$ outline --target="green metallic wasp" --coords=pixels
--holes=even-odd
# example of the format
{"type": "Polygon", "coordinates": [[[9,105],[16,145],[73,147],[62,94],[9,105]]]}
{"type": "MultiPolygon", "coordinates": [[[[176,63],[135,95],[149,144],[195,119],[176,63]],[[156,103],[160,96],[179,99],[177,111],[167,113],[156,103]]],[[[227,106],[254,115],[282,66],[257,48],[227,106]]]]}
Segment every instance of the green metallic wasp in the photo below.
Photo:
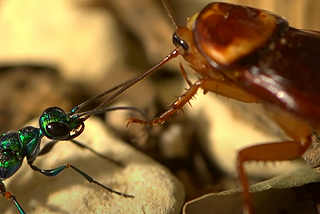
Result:
{"type": "Polygon", "coordinates": [[[65,169],[70,168],[74,170],[89,182],[94,183],[103,188],[113,193],[126,197],[134,197],[134,196],[122,193],[114,190],[100,183],[78,168],[68,163],[64,164],[52,169],[41,169],[33,164],[37,157],[49,153],[56,143],[60,141],[70,141],[79,147],[87,149],[99,156],[121,166],[121,164],[100,154],[89,147],[79,142],[74,140],[77,137],[84,131],[85,127],[84,121],[93,115],[115,110],[133,110],[142,114],[144,113],[133,107],[104,107],[130,87],[141,80],[139,76],[138,78],[128,81],[102,93],[84,102],[73,108],[70,112],[66,112],[62,109],[58,107],[50,107],[43,111],[43,112],[39,119],[39,128],[31,126],[25,127],[17,131],[10,131],[1,135],[0,136],[0,191],[3,196],[13,202],[21,214],[26,213],[18,202],[16,198],[11,192],[7,190],[3,182],[5,179],[9,178],[18,171],[25,157],[29,166],[34,170],[41,173],[46,176],[55,176],[59,174],[65,169]],[[80,112],[81,109],[96,99],[102,97],[115,90],[119,90],[105,100],[92,110],[83,112],[80,112]],[[49,142],[40,149],[41,141],[45,137],[52,141],[49,142]]]}

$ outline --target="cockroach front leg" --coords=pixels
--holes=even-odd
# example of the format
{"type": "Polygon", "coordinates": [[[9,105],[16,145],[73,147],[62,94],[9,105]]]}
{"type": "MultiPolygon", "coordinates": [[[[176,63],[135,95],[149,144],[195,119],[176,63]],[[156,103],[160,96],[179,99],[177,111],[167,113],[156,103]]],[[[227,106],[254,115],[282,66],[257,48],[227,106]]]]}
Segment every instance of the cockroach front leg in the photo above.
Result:
{"type": "Polygon", "coordinates": [[[169,109],[159,116],[150,121],[146,121],[139,119],[134,118],[130,118],[126,119],[127,121],[127,126],[131,123],[138,123],[144,126],[154,126],[158,124],[162,124],[172,115],[176,112],[180,110],[183,106],[191,100],[197,92],[200,87],[202,87],[203,81],[204,80],[200,80],[193,84],[191,82],[187,77],[187,75],[181,63],[180,64],[180,70],[183,77],[186,81],[188,83],[189,87],[186,92],[182,95],[178,97],[178,99],[169,106],[169,109]]]}
{"type": "Polygon", "coordinates": [[[131,123],[138,123],[145,126],[154,126],[158,124],[162,124],[172,115],[178,111],[182,109],[182,107],[192,99],[202,85],[204,81],[207,81],[205,79],[201,79],[190,86],[184,94],[178,97],[178,99],[170,105],[168,110],[159,116],[150,121],[146,121],[134,118],[128,118],[127,121],[127,126],[131,123]]]}
{"type": "Polygon", "coordinates": [[[193,84],[189,81],[182,66],[180,65],[182,75],[189,85],[190,86],[184,94],[178,97],[178,99],[170,105],[168,110],[158,117],[157,117],[150,121],[145,121],[140,119],[132,118],[127,118],[127,127],[131,123],[138,123],[145,126],[154,126],[158,124],[162,124],[172,115],[178,111],[195,96],[199,88],[203,89],[205,94],[209,91],[216,93],[216,94],[224,96],[229,98],[238,100],[243,102],[250,103],[254,102],[259,103],[259,100],[255,97],[251,95],[239,88],[229,82],[223,82],[216,80],[208,78],[204,78],[200,79],[193,84]]]}

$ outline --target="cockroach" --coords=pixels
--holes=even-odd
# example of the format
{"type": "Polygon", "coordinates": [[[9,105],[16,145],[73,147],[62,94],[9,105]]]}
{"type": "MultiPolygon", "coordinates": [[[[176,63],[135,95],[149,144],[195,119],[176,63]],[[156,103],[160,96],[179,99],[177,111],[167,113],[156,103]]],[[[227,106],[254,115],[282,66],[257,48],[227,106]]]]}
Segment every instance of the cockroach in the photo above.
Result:
{"type": "MultiPolygon", "coordinates": [[[[179,55],[183,56],[193,70],[200,74],[201,78],[193,84],[189,81],[183,68],[180,63],[180,70],[190,87],[172,104],[166,112],[150,121],[146,121],[134,118],[129,118],[127,123],[138,123],[142,125],[151,126],[164,123],[170,116],[179,110],[194,97],[199,88],[203,89],[204,93],[210,92],[247,103],[261,103],[268,114],[291,139],[284,141],[251,146],[240,150],[237,157],[237,168],[240,183],[243,189],[244,210],[249,213],[253,213],[247,178],[243,166],[245,162],[254,161],[278,161],[295,159],[302,156],[312,143],[312,133],[320,130],[320,83],[320,71],[320,31],[302,30],[291,27],[285,18],[268,11],[247,6],[216,2],[209,4],[199,13],[188,19],[187,25],[183,27],[177,27],[173,35],[173,43],[177,47],[159,63],[143,75],[148,76],[164,64],[179,55]]],[[[170,17],[174,20],[168,4],[162,0],[170,17]]]]}

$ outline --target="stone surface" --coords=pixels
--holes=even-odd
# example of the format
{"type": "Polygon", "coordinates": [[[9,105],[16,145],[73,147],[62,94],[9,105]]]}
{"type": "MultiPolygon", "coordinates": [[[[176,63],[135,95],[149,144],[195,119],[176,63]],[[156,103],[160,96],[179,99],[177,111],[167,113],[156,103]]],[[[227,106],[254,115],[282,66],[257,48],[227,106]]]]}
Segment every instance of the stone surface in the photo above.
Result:
{"type": "Polygon", "coordinates": [[[3,44],[0,53],[0,63],[36,63],[47,64],[57,66],[62,71],[62,75],[67,78],[79,82],[83,81],[87,82],[100,80],[115,64],[122,63],[123,56],[121,44],[122,40],[113,16],[105,8],[97,7],[88,7],[81,1],[46,0],[42,1],[36,0],[30,0],[21,2],[15,1],[2,1],[0,4],[0,43],[3,44]]]}
{"type": "MultiPolygon", "coordinates": [[[[81,169],[103,184],[115,190],[128,194],[135,195],[133,199],[123,197],[109,192],[95,185],[89,183],[72,169],[68,169],[55,177],[46,177],[37,172],[34,172],[25,162],[19,171],[5,182],[7,189],[13,192],[27,213],[146,213],[180,213],[184,200],[184,189],[182,185],[168,170],[151,159],[122,142],[112,136],[101,122],[95,118],[90,118],[86,123],[86,129],[84,133],[77,138],[77,140],[107,156],[124,164],[124,168],[118,166],[91,153],[90,151],[81,149],[73,144],[65,141],[59,142],[53,150],[44,156],[38,158],[34,165],[48,169],[52,168],[67,162],[81,169]]],[[[1,201],[1,213],[18,213],[13,203],[6,201],[2,196],[1,201]]]]}
{"type": "MultiPolygon", "coordinates": [[[[305,213],[312,214],[318,214],[318,203],[313,203],[318,200],[318,198],[320,175],[316,170],[312,169],[305,165],[306,166],[298,170],[283,174],[251,186],[250,191],[252,194],[254,214],[286,213],[295,214],[305,213]]],[[[243,205],[241,197],[241,189],[238,188],[217,193],[206,194],[194,200],[189,201],[184,205],[183,214],[227,214],[242,213],[243,205]]]]}

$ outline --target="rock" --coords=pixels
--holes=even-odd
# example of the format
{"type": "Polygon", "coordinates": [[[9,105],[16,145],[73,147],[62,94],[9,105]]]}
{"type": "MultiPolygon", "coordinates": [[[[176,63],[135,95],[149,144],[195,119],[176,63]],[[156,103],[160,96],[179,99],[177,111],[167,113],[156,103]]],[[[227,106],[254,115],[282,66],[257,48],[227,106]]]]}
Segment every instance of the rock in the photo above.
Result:
{"type": "Polygon", "coordinates": [[[12,1],[0,2],[0,43],[3,44],[0,53],[0,64],[27,63],[38,63],[56,66],[62,71],[62,75],[66,78],[78,82],[94,82],[100,80],[109,71],[113,71],[115,65],[122,64],[124,58],[121,35],[115,20],[113,16],[105,8],[99,7],[88,7],[85,3],[80,1],[46,0],[42,1],[34,0],[20,2],[12,1]]]}
{"type": "MultiPolygon", "coordinates": [[[[317,211],[318,203],[312,202],[318,200],[319,185],[320,179],[320,175],[316,170],[312,169],[305,165],[305,166],[296,171],[289,172],[251,186],[250,190],[252,198],[254,213],[258,214],[281,213],[299,214],[301,213],[316,214],[320,213],[317,211]]],[[[224,191],[219,193],[212,193],[204,195],[194,200],[189,201],[184,205],[183,214],[229,214],[240,213],[243,208],[243,202],[241,198],[241,188],[224,191]]]]}
{"type": "MultiPolygon", "coordinates": [[[[28,213],[123,213],[161,213],[165,214],[170,213],[180,213],[184,200],[185,193],[182,185],[168,170],[145,155],[139,152],[112,136],[110,132],[106,130],[104,124],[96,118],[90,118],[86,123],[86,130],[76,139],[102,154],[122,163],[125,167],[118,166],[111,162],[98,157],[89,151],[82,149],[67,141],[59,142],[51,152],[39,158],[34,162],[36,166],[46,169],[50,169],[65,163],[73,164],[103,184],[117,191],[135,196],[133,199],[120,196],[109,192],[94,184],[89,183],[72,169],[68,169],[55,177],[47,177],[31,169],[25,161],[19,171],[5,182],[7,189],[14,193],[22,207],[28,213]]],[[[18,213],[13,203],[2,198],[1,201],[1,213],[18,213]]]]}

